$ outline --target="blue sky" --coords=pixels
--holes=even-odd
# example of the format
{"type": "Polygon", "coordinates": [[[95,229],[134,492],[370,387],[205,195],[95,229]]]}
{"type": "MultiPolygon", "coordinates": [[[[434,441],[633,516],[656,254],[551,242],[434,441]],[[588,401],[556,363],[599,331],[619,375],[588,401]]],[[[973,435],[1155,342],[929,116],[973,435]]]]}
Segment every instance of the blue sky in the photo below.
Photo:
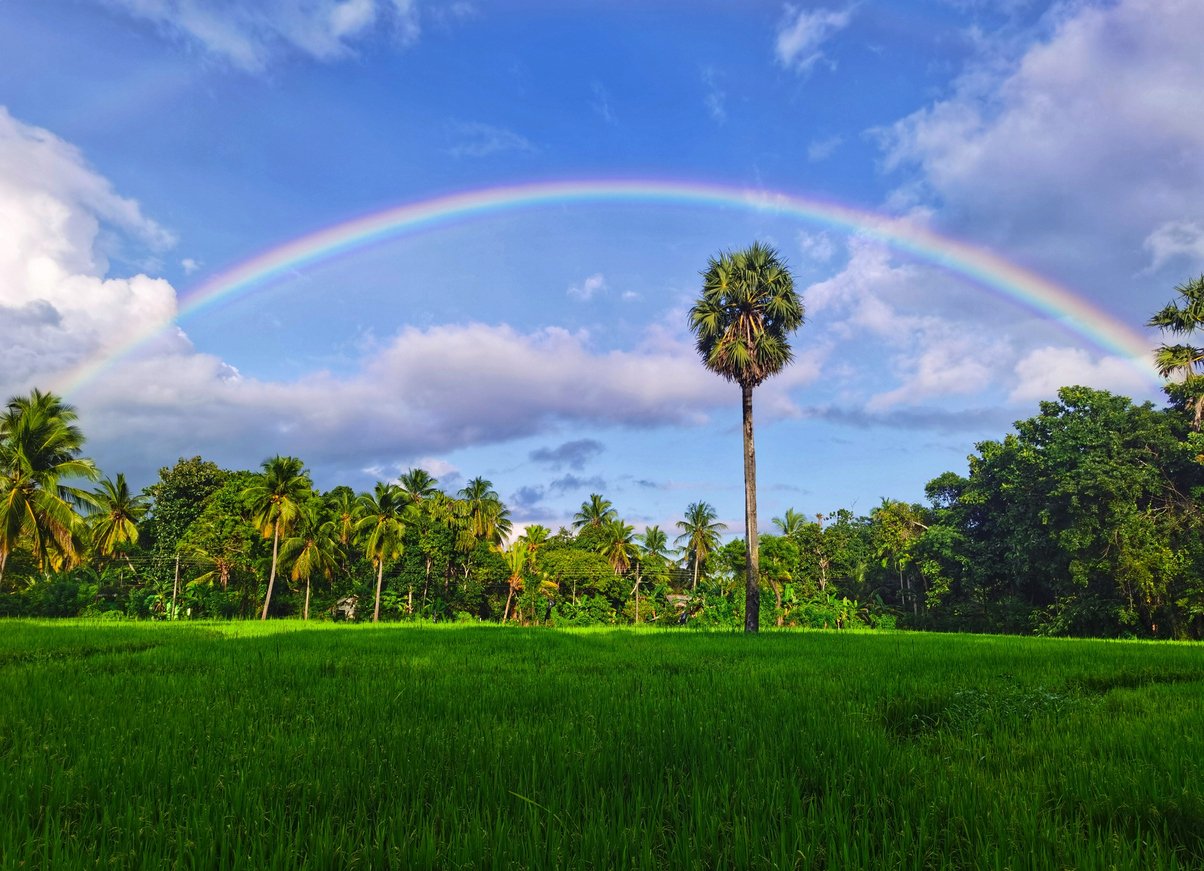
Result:
{"type": "MultiPolygon", "coordinates": [[[[1204,6],[1194,0],[1094,2],[511,2],[408,0],[5,0],[0,14],[0,370],[4,396],[55,384],[168,317],[208,278],[290,239],[382,209],[459,191],[542,181],[611,178],[669,179],[836,201],[967,241],[1051,280],[1158,343],[1141,325],[1204,261],[1204,118],[1198,110],[1204,6]]],[[[793,366],[757,392],[761,516],[871,509],[885,496],[920,501],[925,481],[948,469],[962,471],[976,441],[999,436],[1064,384],[1083,383],[1159,402],[1162,397],[1138,363],[947,270],[863,237],[767,211],[634,201],[517,209],[405,235],[296,272],[179,321],[132,359],[112,365],[71,395],[101,468],[149,484],[159,467],[195,454],[245,469],[278,452],[302,456],[322,487],[346,482],[362,490],[415,464],[429,468],[451,492],[475,475],[490,477],[520,522],[565,523],[590,492],[604,492],[631,523],[671,526],[693,500],[711,501],[734,532],[742,527],[739,393],[699,365],[684,320],[709,255],[761,239],[777,246],[792,267],[808,310],[793,366]]]]}

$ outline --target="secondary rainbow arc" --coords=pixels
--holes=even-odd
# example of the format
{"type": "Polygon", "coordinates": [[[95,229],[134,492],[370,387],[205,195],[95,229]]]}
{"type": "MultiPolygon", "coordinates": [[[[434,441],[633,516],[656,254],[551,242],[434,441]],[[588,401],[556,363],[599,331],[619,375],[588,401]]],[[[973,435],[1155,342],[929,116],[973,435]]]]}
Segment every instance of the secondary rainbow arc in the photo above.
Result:
{"type": "Polygon", "coordinates": [[[601,203],[641,203],[758,210],[878,240],[892,248],[965,277],[978,286],[1057,321],[1101,349],[1130,359],[1153,383],[1157,382],[1148,338],[1060,284],[1005,259],[994,252],[938,233],[920,224],[831,201],[785,193],[698,182],[630,179],[544,181],[540,182],[469,190],[402,204],[320,229],[269,249],[209,277],[186,294],[176,316],[153,326],[119,347],[78,367],[63,379],[65,394],[77,389],[163,331],[222,301],[251,294],[288,272],[409,233],[504,212],[555,205],[601,203]]]}

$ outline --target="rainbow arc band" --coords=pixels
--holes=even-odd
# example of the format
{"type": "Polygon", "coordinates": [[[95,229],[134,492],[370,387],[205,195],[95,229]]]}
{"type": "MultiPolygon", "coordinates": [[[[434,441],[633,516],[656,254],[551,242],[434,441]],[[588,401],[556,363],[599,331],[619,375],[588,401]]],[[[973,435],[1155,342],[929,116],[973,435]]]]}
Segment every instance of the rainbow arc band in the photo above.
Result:
{"type": "Polygon", "coordinates": [[[63,376],[60,392],[70,394],[162,332],[224,300],[250,295],[281,275],[411,233],[507,212],[559,205],[602,203],[640,203],[755,210],[795,219],[801,222],[857,234],[963,277],[985,290],[1053,320],[1107,353],[1126,358],[1154,384],[1160,383],[1152,361],[1153,345],[1147,337],[1058,283],[1017,265],[987,249],[939,234],[917,223],[811,197],[692,181],[621,179],[549,181],[469,190],[401,204],[312,232],[269,249],[209,277],[186,294],[175,318],[156,325],[100,358],[90,360],[63,376]]]}

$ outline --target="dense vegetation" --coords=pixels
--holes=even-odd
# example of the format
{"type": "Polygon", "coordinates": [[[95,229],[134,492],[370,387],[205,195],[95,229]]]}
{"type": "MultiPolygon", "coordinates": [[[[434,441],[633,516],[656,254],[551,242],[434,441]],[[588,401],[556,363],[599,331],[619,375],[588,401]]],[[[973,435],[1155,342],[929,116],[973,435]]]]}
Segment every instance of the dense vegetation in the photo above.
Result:
{"type": "Polygon", "coordinates": [[[298,622],[151,625],[8,622],[0,638],[0,852],[4,867],[173,869],[364,868],[1199,868],[1204,862],[1204,735],[1199,728],[1202,652],[1197,645],[908,633],[693,633],[650,630],[501,631],[487,626],[305,628],[298,622]]]}
{"type": "MultiPolygon", "coordinates": [[[[131,493],[122,474],[106,479],[83,454],[84,439],[71,406],[40,391],[10,399],[0,422],[0,616],[122,616],[163,619],[292,616],[362,620],[488,621],[562,625],[689,622],[699,626],[745,626],[746,580],[757,575],[760,622],[770,625],[841,628],[855,625],[1041,634],[1197,638],[1204,636],[1204,434],[1200,430],[1204,400],[1203,349],[1175,344],[1161,348],[1156,363],[1171,381],[1165,409],[1085,387],[1066,388],[1000,440],[976,444],[967,475],[944,472],[927,485],[927,505],[885,499],[865,517],[840,508],[811,518],[789,509],[759,541],[760,572],[747,571],[757,541],[723,543],[724,528],[706,502],[689,505],[672,531],[652,526],[637,534],[605,496],[592,493],[569,528],[526,527],[512,542],[510,512],[489,481],[477,477],[453,494],[444,492],[427,472],[416,468],[363,494],[344,486],[317,492],[300,458],[273,456],[257,471],[223,469],[200,457],[181,459],[141,494],[131,493]]],[[[1204,318],[1204,277],[1179,288],[1180,296],[1150,321],[1174,334],[1187,337],[1204,318]]]]}

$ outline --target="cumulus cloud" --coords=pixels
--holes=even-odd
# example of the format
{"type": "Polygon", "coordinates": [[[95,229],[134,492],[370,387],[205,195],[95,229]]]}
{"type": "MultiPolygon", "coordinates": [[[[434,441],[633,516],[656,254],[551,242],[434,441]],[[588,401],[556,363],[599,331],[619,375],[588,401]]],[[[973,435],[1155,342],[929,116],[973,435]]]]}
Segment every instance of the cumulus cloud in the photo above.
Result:
{"type": "Polygon", "coordinates": [[[1015,371],[1018,381],[1009,398],[1014,402],[1052,399],[1060,387],[1078,385],[1106,390],[1123,395],[1143,394],[1148,386],[1130,360],[1112,356],[1093,360],[1083,349],[1063,347],[1043,347],[1032,351],[1016,362],[1015,371]]]}
{"type": "Polygon", "coordinates": [[[386,28],[400,45],[410,45],[418,39],[421,30],[419,10],[415,0],[262,0],[253,4],[239,0],[99,0],[105,5],[135,18],[151,22],[170,35],[198,45],[235,66],[249,71],[261,70],[280,53],[296,52],[324,62],[351,55],[353,42],[379,27],[386,28]]]}
{"type": "MultiPolygon", "coordinates": [[[[588,332],[549,327],[521,331],[505,324],[459,323],[407,328],[371,343],[346,374],[315,371],[285,382],[247,376],[216,356],[198,351],[179,328],[162,329],[177,313],[176,293],[168,281],[145,275],[111,276],[105,248],[114,238],[153,249],[171,243],[171,235],[142,214],[136,202],[120,197],[77,151],[48,132],[22,124],[0,110],[0,217],[7,232],[0,239],[0,394],[10,396],[35,386],[60,390],[77,370],[93,374],[67,398],[81,409],[92,453],[105,468],[125,470],[135,481],[145,481],[170,457],[200,454],[237,467],[248,467],[275,453],[292,453],[333,474],[362,475],[365,469],[399,469],[417,457],[438,457],[458,447],[498,443],[565,425],[636,427],[703,424],[714,409],[736,403],[734,388],[700,366],[688,337],[653,323],[631,349],[600,349],[588,332]],[[133,354],[125,352],[132,341],[159,331],[133,354]]],[[[762,392],[769,417],[796,413],[791,391],[818,376],[818,361],[807,356],[762,392]]],[[[594,449],[587,441],[549,450],[569,467],[594,449]]],[[[430,465],[437,477],[447,477],[448,469],[430,465]]]]}
{"type": "Polygon", "coordinates": [[[1090,284],[1119,301],[1132,293],[1126,282],[1141,268],[1142,242],[1156,264],[1198,244],[1193,229],[1204,222],[1204,115],[1189,108],[1199,103],[1199,83],[1204,80],[1204,54],[1199,51],[1197,35],[1204,31],[1204,4],[1191,0],[1121,0],[1117,3],[1056,5],[1046,18],[1044,36],[1018,53],[1010,63],[970,68],[950,95],[906,117],[883,132],[887,168],[915,172],[903,188],[909,198],[940,206],[942,215],[991,244],[1006,244],[1010,251],[1090,284]]]}
{"type": "Polygon", "coordinates": [[[777,31],[775,43],[775,55],[781,65],[800,73],[807,73],[824,57],[822,46],[835,34],[847,26],[851,17],[849,11],[801,8],[788,4],[777,31]]]}
{"type": "MultiPolygon", "coordinates": [[[[142,213],[137,203],[115,193],[108,181],[88,166],[79,151],[47,131],[21,123],[0,106],[0,227],[0,314],[0,386],[12,392],[30,387],[35,376],[51,371],[63,371],[94,356],[119,347],[146,331],[173,318],[176,310],[175,292],[166,281],[142,275],[109,277],[109,256],[117,245],[132,244],[157,250],[172,245],[172,235],[142,213]]],[[[181,344],[169,335],[163,341],[178,348],[181,344]]]]}

